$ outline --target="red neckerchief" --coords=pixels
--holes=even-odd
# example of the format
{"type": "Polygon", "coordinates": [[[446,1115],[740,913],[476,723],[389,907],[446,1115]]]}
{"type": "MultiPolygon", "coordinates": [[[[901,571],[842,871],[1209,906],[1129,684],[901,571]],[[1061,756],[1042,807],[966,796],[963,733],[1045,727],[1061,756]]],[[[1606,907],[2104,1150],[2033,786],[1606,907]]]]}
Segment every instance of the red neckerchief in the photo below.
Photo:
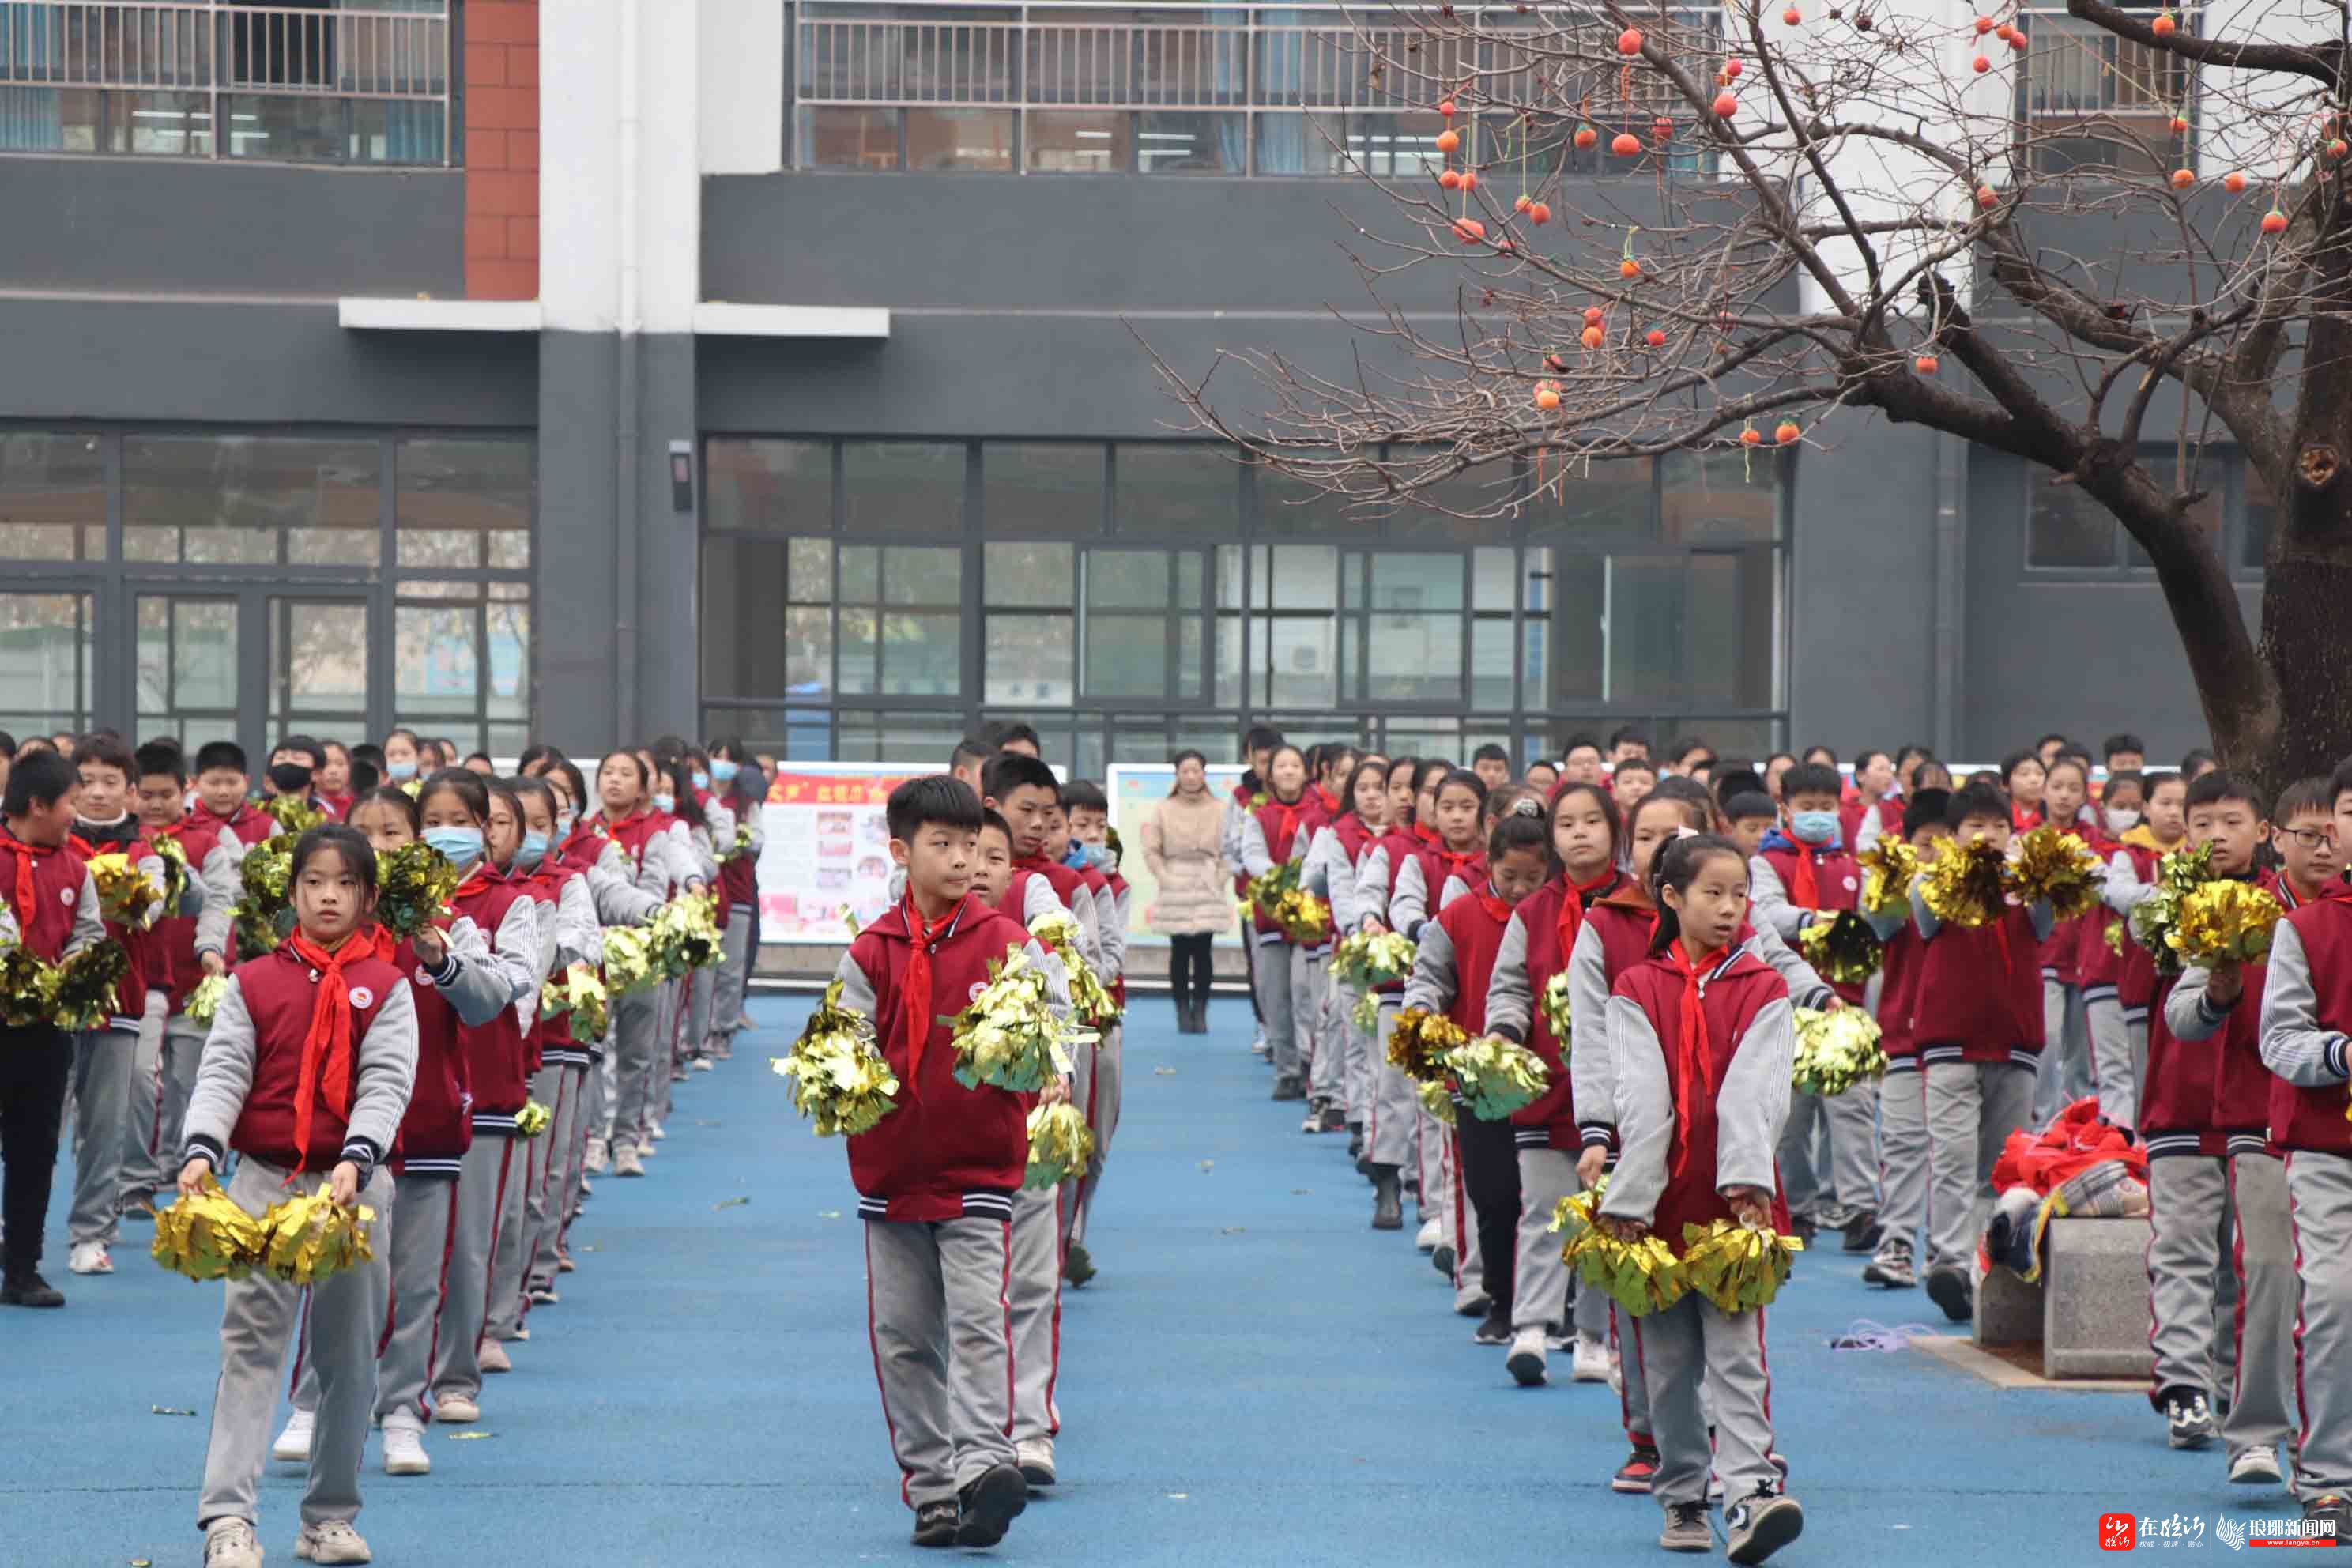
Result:
{"type": "Polygon", "coordinates": [[[1286,803],[1270,794],[1266,808],[1278,814],[1278,826],[1274,835],[1269,837],[1267,846],[1270,857],[1278,864],[1287,860],[1305,804],[1305,795],[1296,802],[1286,803]]]}
{"type": "Polygon", "coordinates": [[[1454,853],[1439,843],[1434,847],[1435,856],[1443,864],[1444,874],[1439,880],[1437,887],[1426,890],[1433,898],[1442,898],[1444,879],[1456,877],[1467,885],[1475,886],[1478,880],[1477,869],[1483,859],[1476,847],[1465,852],[1454,853]]]}
{"type": "Polygon", "coordinates": [[[287,943],[295,956],[318,971],[311,1018],[303,1041],[294,1110],[293,1138],[299,1157],[289,1179],[306,1168],[309,1137],[317,1100],[323,1096],[330,1109],[347,1121],[351,1105],[353,1054],[352,1015],[349,985],[342,973],[347,963],[377,955],[378,942],[348,936],[332,952],[320,947],[298,928],[287,943]]]}
{"type": "Polygon", "coordinates": [[[1476,889],[1473,896],[1476,898],[1483,910],[1499,924],[1507,924],[1510,917],[1513,906],[1506,902],[1492,892],[1491,887],[1476,889]]]}
{"type": "Polygon", "coordinates": [[[31,926],[37,906],[34,876],[35,866],[50,856],[66,851],[66,846],[37,847],[17,838],[4,827],[0,827],[0,841],[13,845],[16,848],[13,908],[17,917],[19,942],[29,944],[32,939],[31,926]]]}
{"type": "Polygon", "coordinates": [[[1415,822],[1411,828],[1411,832],[1425,845],[1433,848],[1441,847],[1440,837],[1433,826],[1415,822]]]}
{"type": "Polygon", "coordinates": [[[919,1070],[932,1026],[932,973],[930,946],[947,931],[962,910],[961,900],[936,923],[926,922],[920,914],[909,889],[902,909],[910,943],[909,958],[905,978],[908,1063],[907,1081],[919,1098],[919,1070]]]}
{"type": "Polygon", "coordinates": [[[463,876],[459,884],[452,892],[449,901],[451,905],[486,891],[493,878],[486,854],[483,858],[478,858],[463,876]]]}
{"type": "Polygon", "coordinates": [[[1339,813],[1340,804],[1339,796],[1318,784],[1316,790],[1327,816],[1336,816],[1339,813]]]}
{"type": "Polygon", "coordinates": [[[1796,851],[1790,892],[1793,903],[1802,910],[1814,911],[1820,909],[1819,879],[1815,860],[1819,847],[1795,840],[1791,835],[1790,842],[1796,851]]]}
{"type": "Polygon", "coordinates": [[[1556,926],[1560,963],[1564,967],[1572,954],[1583,922],[1588,897],[1596,897],[1615,883],[1617,874],[1613,867],[1608,867],[1592,882],[1578,883],[1570,882],[1564,870],[1561,876],[1563,893],[1556,926]]]}
{"type": "Polygon", "coordinates": [[[94,847],[77,833],[69,833],[64,847],[78,858],[86,861],[94,858],[98,852],[94,847]]]}
{"type": "MultiPolygon", "coordinates": [[[[1679,938],[1671,943],[1665,956],[1684,982],[1675,1050],[1677,1070],[1675,1092],[1676,1135],[1669,1182],[1679,1178],[1685,1169],[1694,1142],[1696,1094],[1702,1089],[1711,1101],[1715,1089],[1711,1078],[1700,975],[1702,966],[1693,962],[1679,938]]],[[[1706,954],[1708,969],[1720,954],[1706,954]]]]}

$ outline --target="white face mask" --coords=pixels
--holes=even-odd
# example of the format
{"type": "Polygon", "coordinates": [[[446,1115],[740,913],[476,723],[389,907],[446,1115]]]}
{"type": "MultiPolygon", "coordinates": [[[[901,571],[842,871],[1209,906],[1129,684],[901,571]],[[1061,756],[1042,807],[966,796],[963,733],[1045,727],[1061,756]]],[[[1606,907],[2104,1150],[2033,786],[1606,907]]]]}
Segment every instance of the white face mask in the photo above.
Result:
{"type": "Polygon", "coordinates": [[[2108,807],[2102,812],[2109,834],[2119,836],[2138,825],[2142,818],[2142,814],[2135,809],[2108,807]]]}
{"type": "Polygon", "coordinates": [[[571,811],[558,813],[556,819],[556,837],[559,842],[569,838],[576,826],[577,814],[571,811]]]}

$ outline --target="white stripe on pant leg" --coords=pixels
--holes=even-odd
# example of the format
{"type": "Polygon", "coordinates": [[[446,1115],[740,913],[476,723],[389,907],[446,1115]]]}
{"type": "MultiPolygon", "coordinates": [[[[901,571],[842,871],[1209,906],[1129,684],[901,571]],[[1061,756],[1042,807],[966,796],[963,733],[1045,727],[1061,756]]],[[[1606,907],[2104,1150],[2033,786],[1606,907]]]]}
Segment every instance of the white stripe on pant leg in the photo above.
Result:
{"type": "Polygon", "coordinates": [[[865,1222],[869,1339],[885,1422],[902,1476],[902,1498],[912,1507],[955,1498],[956,1489],[949,1409],[950,1324],[946,1309],[939,1235],[943,1226],[870,1220],[865,1222]]]}
{"type": "Polygon", "coordinates": [[[2352,1493],[2352,1158],[2298,1149],[2286,1157],[2286,1173],[2301,1288],[2295,1344],[2303,1421],[2295,1487],[2296,1496],[2306,1503],[2323,1495],[2352,1493]]]}
{"type": "Polygon", "coordinates": [[[1779,1470],[1769,1460],[1772,1447],[1768,1363],[1765,1346],[1765,1314],[1762,1310],[1727,1314],[1706,1299],[1695,1295],[1704,1340],[1707,1416],[1713,1437],[1712,1468],[1724,1483],[1727,1502],[1735,1505],[1762,1487],[1776,1492],[1780,1489],[1779,1470]]]}
{"type": "Polygon", "coordinates": [[[2265,1152],[2248,1151],[2231,1159],[2231,1201],[2238,1227],[2233,1264],[2240,1281],[2234,1383],[2230,1411],[2223,1422],[2223,1435],[2231,1458],[2258,1444],[2273,1447],[2285,1461],[2295,1426],[2293,1335],[2299,1288],[2283,1162],[2265,1152]]]}

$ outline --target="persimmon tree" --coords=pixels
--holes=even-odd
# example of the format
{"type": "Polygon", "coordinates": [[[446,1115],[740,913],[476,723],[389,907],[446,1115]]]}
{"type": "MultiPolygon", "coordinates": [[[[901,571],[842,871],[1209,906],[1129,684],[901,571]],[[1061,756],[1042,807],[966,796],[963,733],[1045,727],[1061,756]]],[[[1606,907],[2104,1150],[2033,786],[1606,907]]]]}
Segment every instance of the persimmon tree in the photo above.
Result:
{"type": "Polygon", "coordinates": [[[1399,7],[1353,29],[1367,79],[1443,121],[1426,164],[1398,174],[1349,168],[1389,196],[1391,222],[1357,226],[1348,247],[1375,308],[1348,317],[1365,339],[1344,376],[1246,353],[1248,413],[1234,410],[1232,387],[1158,367],[1195,422],[1274,468],[1369,509],[1477,493],[1476,516],[1553,501],[1595,462],[1671,452],[1833,443],[1840,422],[1873,417],[1927,427],[2040,466],[2043,483],[2077,486],[2116,518],[2154,564],[2220,754],[2268,786],[2326,769],[2352,750],[2352,195],[2347,192],[2345,7],[2317,0],[2264,0],[2231,16],[2245,37],[2209,36],[2193,16],[2068,0],[2066,17],[1953,10],[1911,0],[1739,0],[1722,13],[1554,5],[1399,7]],[[2198,520],[2231,445],[2279,500],[2258,632],[2247,625],[2217,534],[2198,520]],[[1459,269],[1451,319],[1395,305],[1400,286],[1431,268],[1459,269]],[[2095,106],[2021,117],[2021,69],[2095,106]]]}

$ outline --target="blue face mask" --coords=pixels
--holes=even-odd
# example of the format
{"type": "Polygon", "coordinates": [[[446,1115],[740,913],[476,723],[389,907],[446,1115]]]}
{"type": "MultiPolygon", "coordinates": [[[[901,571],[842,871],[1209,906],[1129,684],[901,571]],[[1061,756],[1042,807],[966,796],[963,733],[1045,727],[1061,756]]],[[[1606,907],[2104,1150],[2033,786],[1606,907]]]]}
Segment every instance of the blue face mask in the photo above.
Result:
{"type": "Polygon", "coordinates": [[[404,783],[415,777],[418,770],[415,762],[386,762],[386,775],[393,782],[404,783]]]}
{"type": "Polygon", "coordinates": [[[710,777],[722,784],[731,784],[739,774],[739,764],[731,760],[714,760],[710,766],[710,777]]]}
{"type": "Polygon", "coordinates": [[[674,810],[676,804],[676,797],[670,793],[658,793],[652,796],[652,806],[657,813],[668,814],[674,810]]]}
{"type": "Polygon", "coordinates": [[[693,785],[698,790],[708,791],[711,784],[712,776],[709,772],[696,771],[691,775],[693,785]]]}
{"type": "Polygon", "coordinates": [[[1805,811],[1793,813],[1790,818],[1790,834],[1798,842],[1811,846],[1827,845],[1836,837],[1839,827],[1838,814],[1827,811],[1805,811]]]}
{"type": "Polygon", "coordinates": [[[484,837],[481,829],[467,826],[446,826],[427,828],[423,835],[425,843],[441,853],[454,865],[461,869],[467,868],[481,858],[484,847],[484,837]]]}
{"type": "Polygon", "coordinates": [[[535,869],[542,863],[550,846],[550,836],[533,831],[527,831],[515,856],[514,864],[517,868],[527,871],[535,869]]]}

